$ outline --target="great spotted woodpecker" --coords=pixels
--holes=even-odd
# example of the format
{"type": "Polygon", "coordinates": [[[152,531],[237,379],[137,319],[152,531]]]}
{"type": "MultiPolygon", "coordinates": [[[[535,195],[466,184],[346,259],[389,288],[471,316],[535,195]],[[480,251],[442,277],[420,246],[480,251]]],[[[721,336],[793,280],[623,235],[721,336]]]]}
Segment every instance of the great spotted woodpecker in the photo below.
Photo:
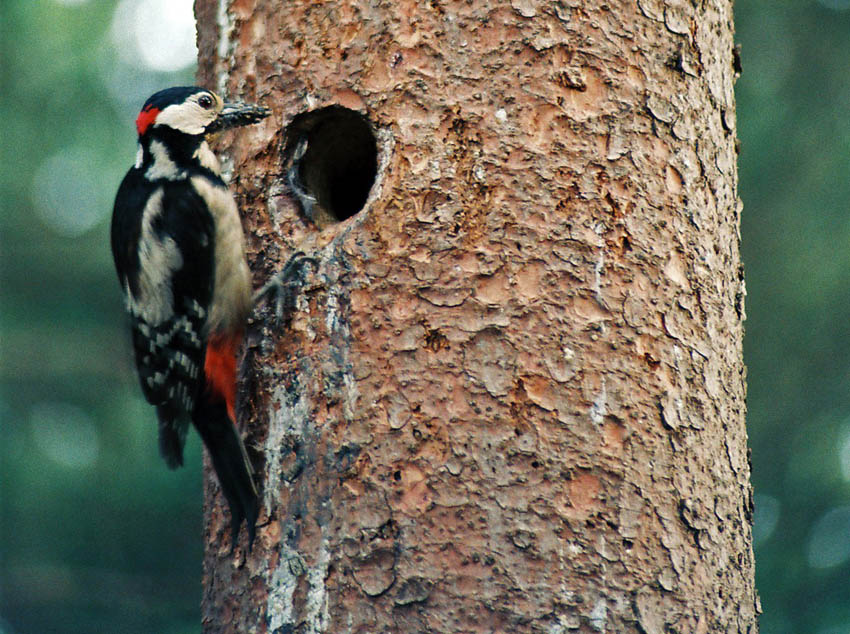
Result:
{"type": "Polygon", "coordinates": [[[135,359],[144,397],[156,408],[159,424],[159,449],[169,468],[181,466],[188,423],[194,424],[209,454],[230,509],[234,547],[243,521],[247,521],[249,544],[253,542],[258,511],[257,492],[245,448],[235,426],[236,358],[252,303],[251,278],[244,250],[244,238],[237,206],[220,173],[219,162],[207,143],[207,134],[260,121],[270,112],[258,105],[224,103],[218,95],[198,87],[172,87],[149,97],[136,120],[139,144],[136,161],[121,183],[115,202],[111,230],[111,247],[130,318],[135,359]]]}

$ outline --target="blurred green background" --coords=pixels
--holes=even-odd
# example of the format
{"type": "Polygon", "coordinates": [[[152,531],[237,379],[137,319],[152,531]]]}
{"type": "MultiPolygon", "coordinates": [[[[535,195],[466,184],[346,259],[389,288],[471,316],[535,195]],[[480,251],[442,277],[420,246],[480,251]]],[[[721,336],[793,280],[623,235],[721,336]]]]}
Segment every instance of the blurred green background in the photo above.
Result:
{"type": "MultiPolygon", "coordinates": [[[[0,634],[61,632],[184,633],[200,631],[201,523],[200,448],[191,435],[186,469],[170,473],[157,455],[152,413],[143,403],[133,375],[121,299],[108,250],[108,222],[114,191],[135,153],[132,122],[143,99],[160,87],[194,82],[191,0],[0,0],[0,347],[0,634]]],[[[850,115],[850,0],[738,0],[736,40],[742,44],[744,72],[737,85],[741,196],[744,201],[743,248],[748,284],[746,358],[749,370],[749,427],[756,501],[757,583],[764,609],[762,634],[845,634],[850,631],[850,115]]]]}
{"type": "Polygon", "coordinates": [[[187,633],[200,631],[202,497],[199,441],[190,435],[187,468],[171,473],[157,455],[153,414],[141,398],[134,375],[123,307],[108,245],[109,218],[116,187],[135,157],[134,118],[147,96],[167,85],[194,83],[194,29],[191,0],[0,0],[0,297],[0,581],[0,633],[187,633]]]}

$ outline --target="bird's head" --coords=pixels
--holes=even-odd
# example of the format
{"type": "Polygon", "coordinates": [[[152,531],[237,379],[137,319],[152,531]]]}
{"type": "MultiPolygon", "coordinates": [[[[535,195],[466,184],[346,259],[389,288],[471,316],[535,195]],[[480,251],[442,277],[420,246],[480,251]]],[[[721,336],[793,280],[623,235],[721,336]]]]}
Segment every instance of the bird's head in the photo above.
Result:
{"type": "Polygon", "coordinates": [[[270,114],[268,109],[258,105],[239,103],[225,103],[217,94],[199,87],[174,87],[157,92],[146,101],[135,122],[140,140],[158,128],[167,128],[185,134],[193,136],[209,134],[230,128],[258,122],[270,114]]]}

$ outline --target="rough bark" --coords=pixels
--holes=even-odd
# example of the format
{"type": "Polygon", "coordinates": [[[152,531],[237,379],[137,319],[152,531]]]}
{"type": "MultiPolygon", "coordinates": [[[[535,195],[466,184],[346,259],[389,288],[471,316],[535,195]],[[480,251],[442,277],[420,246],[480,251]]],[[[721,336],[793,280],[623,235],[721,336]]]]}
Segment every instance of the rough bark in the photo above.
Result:
{"type": "Polygon", "coordinates": [[[756,619],[742,354],[743,286],[739,248],[731,1],[591,0],[484,2],[197,0],[201,82],[230,96],[257,100],[275,110],[268,121],[221,141],[243,213],[257,285],[298,248],[319,259],[319,269],[300,292],[293,322],[277,330],[258,320],[249,333],[243,410],[264,490],[261,523],[253,552],[229,556],[228,526],[214,482],[208,479],[203,619],[206,632],[756,632],[756,619]],[[381,167],[367,207],[353,218],[320,230],[302,217],[285,184],[281,155],[285,125],[299,112],[336,103],[365,112],[377,133],[381,167]]]}

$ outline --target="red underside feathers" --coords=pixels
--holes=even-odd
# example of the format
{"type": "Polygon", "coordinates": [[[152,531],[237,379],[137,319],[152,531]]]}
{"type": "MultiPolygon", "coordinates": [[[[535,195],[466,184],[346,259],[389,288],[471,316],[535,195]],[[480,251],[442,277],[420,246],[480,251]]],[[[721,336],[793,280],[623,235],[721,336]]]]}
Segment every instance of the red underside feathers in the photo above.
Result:
{"type": "Polygon", "coordinates": [[[136,125],[139,136],[143,136],[152,123],[153,123],[160,111],[159,109],[152,106],[149,106],[141,111],[136,120],[136,125]]]}
{"type": "Polygon", "coordinates": [[[226,335],[215,335],[210,337],[207,348],[204,369],[207,380],[208,392],[216,399],[225,401],[230,419],[235,422],[236,378],[236,362],[238,350],[241,343],[242,332],[226,335]]]}

